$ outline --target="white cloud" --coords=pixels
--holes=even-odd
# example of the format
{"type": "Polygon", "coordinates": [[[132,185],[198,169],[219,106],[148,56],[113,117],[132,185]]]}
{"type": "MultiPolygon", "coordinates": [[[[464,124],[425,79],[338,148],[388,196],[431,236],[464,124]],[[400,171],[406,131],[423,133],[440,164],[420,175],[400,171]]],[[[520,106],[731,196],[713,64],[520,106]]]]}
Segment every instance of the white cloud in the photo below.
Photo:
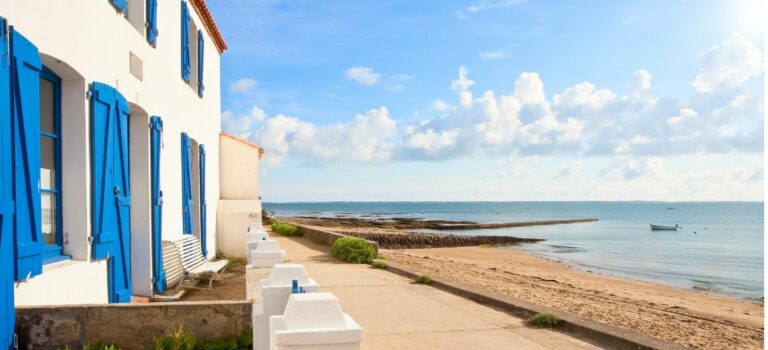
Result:
{"type": "Polygon", "coordinates": [[[464,8],[463,10],[454,12],[459,19],[467,19],[469,14],[477,13],[483,11],[493,9],[497,9],[517,5],[524,2],[526,0],[482,0],[478,2],[470,5],[464,8]]]}
{"type": "Polygon", "coordinates": [[[262,109],[254,105],[246,115],[236,116],[229,111],[224,111],[222,114],[222,126],[223,130],[243,138],[249,138],[253,131],[259,124],[265,120],[266,114],[262,109]]]}
{"type": "Polygon", "coordinates": [[[680,110],[679,114],[668,119],[666,123],[669,126],[675,128],[679,128],[685,123],[692,120],[698,119],[699,115],[696,111],[690,108],[684,108],[680,110]]]}
{"type": "Polygon", "coordinates": [[[552,174],[552,178],[559,179],[569,178],[573,176],[581,170],[582,166],[582,162],[577,161],[572,164],[562,167],[558,170],[552,174]]]}
{"type": "Polygon", "coordinates": [[[373,68],[369,67],[358,66],[349,68],[345,72],[345,76],[361,85],[367,86],[371,86],[377,84],[381,78],[381,74],[376,72],[373,68]]]}
{"type": "Polygon", "coordinates": [[[503,59],[509,57],[509,54],[502,50],[491,50],[493,51],[488,51],[480,53],[480,59],[485,61],[494,60],[498,60],[503,59]]]}
{"type": "Polygon", "coordinates": [[[545,95],[543,82],[537,72],[523,72],[515,82],[515,96],[524,104],[533,104],[543,102],[545,101],[545,95]]]}
{"type": "Polygon", "coordinates": [[[435,99],[430,107],[432,109],[438,111],[446,111],[450,109],[451,108],[450,104],[449,104],[444,101],[440,99],[435,99]]]}
{"type": "Polygon", "coordinates": [[[742,35],[736,33],[724,42],[709,49],[700,55],[701,72],[697,75],[692,84],[699,93],[709,93],[719,89],[729,89],[741,85],[749,79],[760,75],[763,64],[762,54],[756,46],[742,35]]]}
{"type": "Polygon", "coordinates": [[[596,90],[595,85],[589,82],[582,82],[566,89],[560,94],[556,94],[553,98],[554,104],[559,108],[565,109],[572,108],[582,108],[591,111],[597,110],[602,108],[616,96],[613,92],[605,89],[596,90]]]}
{"type": "Polygon", "coordinates": [[[385,161],[389,159],[391,155],[392,144],[387,140],[394,135],[396,128],[396,123],[389,115],[387,107],[380,107],[355,116],[355,118],[348,122],[320,126],[292,117],[280,114],[269,118],[265,121],[264,126],[252,139],[267,149],[267,161],[273,164],[282,162],[284,157],[290,156],[307,164],[319,165],[341,161],[355,161],[368,162],[385,161]]]}
{"type": "Polygon", "coordinates": [[[418,132],[411,128],[405,130],[404,142],[407,147],[424,151],[427,153],[432,154],[443,149],[454,146],[457,138],[461,130],[457,128],[443,131],[438,133],[432,129],[428,129],[423,132],[418,132]]]}
{"type": "Polygon", "coordinates": [[[251,91],[258,86],[257,81],[251,78],[243,78],[231,83],[228,89],[232,92],[241,93],[246,93],[251,91]]]}
{"type": "Polygon", "coordinates": [[[633,95],[640,96],[650,92],[651,90],[651,84],[652,76],[647,70],[643,69],[639,69],[634,71],[631,85],[631,92],[633,95]]]}
{"type": "Polygon", "coordinates": [[[454,91],[459,92],[464,91],[474,84],[474,81],[467,79],[468,74],[468,70],[462,65],[459,69],[459,78],[451,82],[451,87],[454,91]]]}

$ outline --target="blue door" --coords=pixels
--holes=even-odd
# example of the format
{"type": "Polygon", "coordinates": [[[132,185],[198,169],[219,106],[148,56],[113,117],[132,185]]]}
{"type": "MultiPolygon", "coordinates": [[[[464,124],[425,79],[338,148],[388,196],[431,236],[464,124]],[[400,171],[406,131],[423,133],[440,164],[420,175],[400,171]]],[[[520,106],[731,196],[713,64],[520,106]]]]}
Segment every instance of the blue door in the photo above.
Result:
{"type": "MultiPolygon", "coordinates": [[[[0,64],[0,349],[7,350],[12,348],[15,321],[14,312],[14,258],[12,221],[14,209],[12,193],[11,126],[10,66],[8,60],[2,60],[0,64]]],[[[7,24],[5,19],[0,16],[0,57],[8,57],[9,39],[7,24]]]]}
{"type": "Polygon", "coordinates": [[[152,212],[152,221],[151,225],[152,233],[152,265],[154,289],[157,293],[161,293],[165,291],[167,287],[166,276],[163,266],[162,227],[162,208],[163,204],[162,193],[160,182],[160,159],[162,144],[162,137],[163,123],[161,118],[153,115],[150,120],[151,168],[151,190],[152,212]]]}
{"type": "Polygon", "coordinates": [[[203,255],[207,257],[207,241],[206,226],[207,220],[206,216],[207,212],[206,189],[206,178],[205,174],[206,164],[206,153],[204,145],[199,145],[199,174],[200,208],[200,239],[203,255]]]}
{"type": "Polygon", "coordinates": [[[115,89],[103,83],[94,82],[91,86],[90,109],[91,135],[92,201],[92,212],[93,258],[108,260],[108,286],[110,303],[129,302],[132,294],[130,262],[130,202],[128,143],[128,127],[129,107],[125,98],[115,89]]]}
{"type": "Polygon", "coordinates": [[[181,181],[182,189],[182,204],[183,226],[183,234],[193,234],[193,225],[192,212],[194,204],[193,202],[191,174],[192,170],[192,144],[190,139],[186,133],[181,133],[181,159],[182,177],[181,181]]]}

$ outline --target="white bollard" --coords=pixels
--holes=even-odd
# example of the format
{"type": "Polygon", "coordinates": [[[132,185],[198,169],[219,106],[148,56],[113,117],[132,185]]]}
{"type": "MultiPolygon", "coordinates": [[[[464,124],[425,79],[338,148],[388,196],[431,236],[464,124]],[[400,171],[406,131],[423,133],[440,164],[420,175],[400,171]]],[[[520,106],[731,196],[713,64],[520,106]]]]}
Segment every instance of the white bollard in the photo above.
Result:
{"type": "Polygon", "coordinates": [[[314,293],[310,294],[291,294],[283,314],[270,317],[270,350],[360,350],[363,333],[362,327],[358,324],[348,315],[343,313],[337,298],[332,293],[314,293]]]}
{"type": "Polygon", "coordinates": [[[296,281],[296,288],[302,290],[306,293],[315,293],[319,291],[319,285],[307,276],[304,266],[300,264],[276,264],[272,269],[269,278],[260,281],[261,299],[261,303],[253,306],[253,315],[252,319],[253,331],[253,350],[269,350],[269,317],[276,315],[282,315],[289,297],[292,293],[293,285],[293,281],[296,281]]]}
{"type": "Polygon", "coordinates": [[[255,249],[249,251],[248,256],[248,264],[247,268],[257,268],[270,267],[282,263],[286,255],[285,251],[280,249],[280,248],[276,241],[272,240],[263,240],[261,241],[257,241],[255,245],[255,249]]]}

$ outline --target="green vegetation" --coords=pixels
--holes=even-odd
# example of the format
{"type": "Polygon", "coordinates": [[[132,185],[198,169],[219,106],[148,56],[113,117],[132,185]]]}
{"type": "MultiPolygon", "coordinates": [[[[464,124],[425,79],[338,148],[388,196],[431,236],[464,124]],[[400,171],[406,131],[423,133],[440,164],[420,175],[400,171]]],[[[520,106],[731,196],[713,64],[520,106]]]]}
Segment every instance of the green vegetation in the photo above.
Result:
{"type": "Polygon", "coordinates": [[[539,313],[529,319],[528,318],[528,322],[533,325],[550,328],[558,326],[562,322],[555,314],[551,313],[539,313]]]}
{"type": "MultiPolygon", "coordinates": [[[[158,337],[154,338],[153,345],[145,348],[148,350],[252,350],[253,337],[251,329],[245,331],[238,336],[223,340],[216,340],[208,342],[198,341],[194,334],[185,330],[180,325],[171,335],[158,337]]],[[[114,344],[105,344],[99,341],[98,343],[84,347],[83,350],[121,350],[120,347],[114,344]]],[[[64,350],[71,350],[67,345],[64,350]]]]}
{"type": "Polygon", "coordinates": [[[388,259],[388,257],[382,254],[379,254],[378,259],[381,260],[387,261],[388,259]]]}
{"type": "Polygon", "coordinates": [[[387,267],[387,262],[383,260],[379,259],[374,259],[371,264],[372,266],[373,267],[379,269],[386,269],[387,267]]]}
{"type": "Polygon", "coordinates": [[[351,237],[342,237],[334,242],[330,249],[331,255],[341,260],[356,263],[370,263],[376,256],[376,248],[366,240],[361,238],[351,237]]]}
{"type": "Polygon", "coordinates": [[[118,346],[114,344],[105,344],[101,342],[98,342],[98,343],[84,347],[84,350],[120,350],[122,349],[118,346]]]}
{"type": "Polygon", "coordinates": [[[292,224],[284,223],[273,222],[271,225],[271,231],[277,233],[283,236],[303,236],[300,228],[292,224]]]}
{"type": "Polygon", "coordinates": [[[494,246],[491,244],[480,244],[479,247],[482,248],[490,248],[494,246]]]}
{"type": "Polygon", "coordinates": [[[421,275],[416,278],[416,283],[423,284],[430,284],[432,283],[432,279],[428,276],[424,275],[421,275]]]}
{"type": "Polygon", "coordinates": [[[170,336],[165,336],[154,338],[154,350],[195,350],[197,343],[197,338],[190,332],[183,329],[180,325],[170,336]]]}

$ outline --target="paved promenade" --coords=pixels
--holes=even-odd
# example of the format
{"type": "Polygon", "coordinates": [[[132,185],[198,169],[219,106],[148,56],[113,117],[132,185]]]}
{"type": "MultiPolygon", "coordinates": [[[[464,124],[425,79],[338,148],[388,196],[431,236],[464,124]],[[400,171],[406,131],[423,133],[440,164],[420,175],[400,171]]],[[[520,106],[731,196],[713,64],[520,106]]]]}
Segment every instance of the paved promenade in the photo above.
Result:
{"type": "MultiPolygon", "coordinates": [[[[343,311],[351,315],[364,329],[363,350],[388,349],[568,349],[603,349],[586,341],[558,331],[526,327],[524,320],[440,290],[427,286],[412,283],[409,279],[386,271],[374,269],[367,265],[338,263],[328,256],[328,248],[301,238],[289,238],[272,236],[287,253],[287,262],[304,264],[309,276],[317,281],[322,291],[334,293],[340,301],[343,311]]],[[[265,275],[254,270],[248,277],[249,289],[265,275]]]]}

